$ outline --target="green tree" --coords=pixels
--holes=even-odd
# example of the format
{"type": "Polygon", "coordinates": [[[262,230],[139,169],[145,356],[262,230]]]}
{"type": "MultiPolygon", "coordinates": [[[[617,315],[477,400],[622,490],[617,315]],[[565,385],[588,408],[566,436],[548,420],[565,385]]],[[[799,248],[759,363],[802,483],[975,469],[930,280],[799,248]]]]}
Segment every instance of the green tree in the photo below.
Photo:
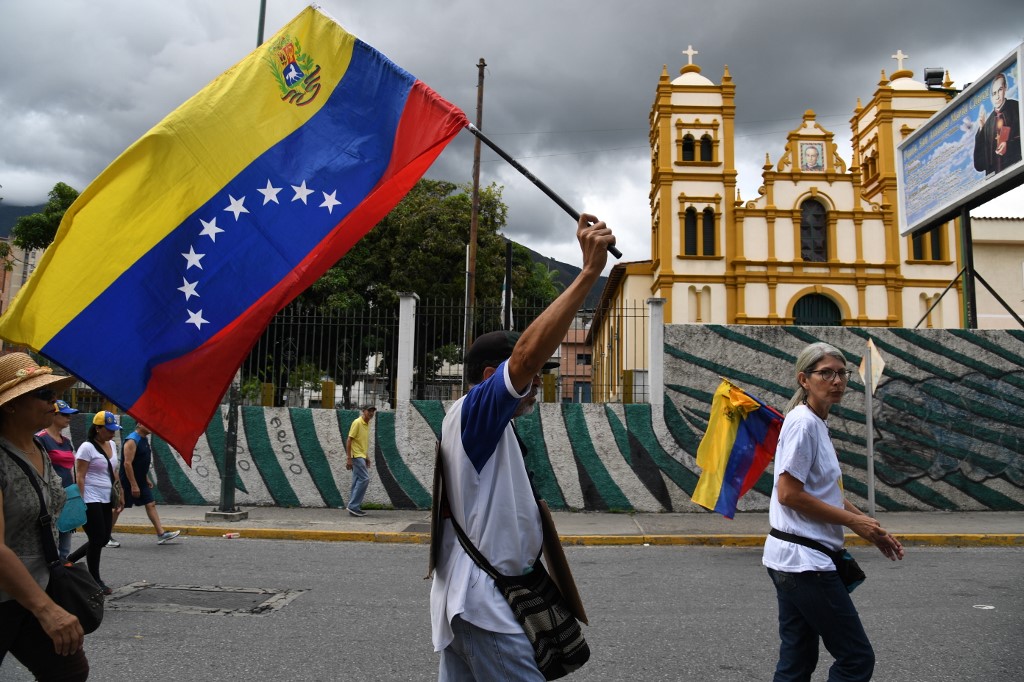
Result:
{"type": "MultiPolygon", "coordinates": [[[[421,179],[404,199],[299,299],[303,304],[322,309],[353,309],[365,306],[394,307],[401,292],[415,292],[422,300],[462,302],[465,291],[465,256],[471,221],[471,187],[441,180],[421,179]]],[[[495,184],[480,189],[476,270],[476,300],[498,303],[505,272],[505,238],[498,232],[506,226],[508,210],[502,199],[501,187],[495,184]]],[[[458,362],[462,353],[461,346],[454,346],[441,327],[427,327],[428,320],[420,316],[416,337],[417,376],[421,389],[445,362],[458,362]]],[[[527,249],[514,244],[512,281],[516,301],[547,304],[559,291],[546,267],[536,268],[527,249]]],[[[365,369],[339,360],[329,373],[335,377],[346,396],[346,385],[365,369]]],[[[484,325],[496,326],[497,307],[492,319],[477,319],[478,330],[484,325]]],[[[369,328],[357,332],[365,337],[380,337],[382,330],[369,328]]],[[[389,371],[393,370],[391,351],[387,349],[382,360],[389,371]]],[[[517,313],[516,326],[529,322],[517,313]]],[[[390,349],[394,346],[384,338],[381,346],[390,349]]],[[[345,354],[340,346],[337,358],[345,354]]]]}
{"type": "Polygon", "coordinates": [[[61,221],[66,211],[79,195],[78,191],[63,182],[58,182],[49,193],[49,200],[42,212],[23,216],[18,219],[12,229],[12,238],[13,244],[27,251],[34,249],[42,250],[49,246],[53,241],[61,221]]]}

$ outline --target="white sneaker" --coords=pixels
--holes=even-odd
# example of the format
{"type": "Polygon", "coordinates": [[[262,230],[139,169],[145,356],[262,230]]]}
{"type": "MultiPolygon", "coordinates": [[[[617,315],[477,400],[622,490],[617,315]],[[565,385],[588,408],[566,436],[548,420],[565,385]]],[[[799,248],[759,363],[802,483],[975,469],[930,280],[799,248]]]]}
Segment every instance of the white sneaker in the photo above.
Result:
{"type": "Polygon", "coordinates": [[[158,534],[158,544],[163,544],[179,536],[181,531],[177,530],[175,531],[166,531],[162,534],[158,534]]]}
{"type": "Polygon", "coordinates": [[[108,541],[105,546],[107,548],[118,548],[121,546],[121,542],[116,541],[112,536],[108,541]]]}

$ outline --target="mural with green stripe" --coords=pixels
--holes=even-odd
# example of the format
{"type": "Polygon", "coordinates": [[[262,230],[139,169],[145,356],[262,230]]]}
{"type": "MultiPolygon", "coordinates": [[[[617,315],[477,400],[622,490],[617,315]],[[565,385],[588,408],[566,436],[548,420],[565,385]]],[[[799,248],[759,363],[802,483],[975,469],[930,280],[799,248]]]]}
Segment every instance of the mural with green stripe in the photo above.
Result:
{"type": "MultiPolygon", "coordinates": [[[[712,409],[710,403],[721,377],[727,377],[773,407],[783,410],[795,386],[792,363],[805,344],[821,340],[837,346],[855,369],[872,338],[887,364],[874,398],[875,498],[881,510],[1024,510],[1024,333],[1015,331],[689,325],[667,325],[665,331],[665,401],[660,411],[643,404],[540,404],[534,413],[518,420],[518,430],[527,449],[526,461],[538,490],[553,508],[597,511],[704,512],[689,499],[700,473],[694,458],[712,409]]],[[[236,503],[245,506],[314,506],[342,508],[350,490],[351,474],[345,470],[345,439],[358,411],[244,407],[239,420],[236,503]]],[[[371,508],[429,508],[435,446],[448,402],[416,401],[395,410],[380,410],[370,426],[374,449],[373,475],[364,506],[371,508]]],[[[221,410],[198,443],[191,469],[160,437],[153,438],[156,497],[160,503],[214,505],[218,502],[227,424],[226,410],[221,410]]],[[[833,410],[829,424],[843,470],[844,486],[853,500],[863,505],[867,497],[865,387],[855,373],[843,403],[833,410]]],[[[766,511],[772,483],[769,469],[740,502],[740,511],[766,511]]],[[[76,444],[84,439],[91,415],[81,414],[74,417],[71,430],[76,444]]],[[[135,423],[124,415],[123,424],[130,429],[135,423]]]]}

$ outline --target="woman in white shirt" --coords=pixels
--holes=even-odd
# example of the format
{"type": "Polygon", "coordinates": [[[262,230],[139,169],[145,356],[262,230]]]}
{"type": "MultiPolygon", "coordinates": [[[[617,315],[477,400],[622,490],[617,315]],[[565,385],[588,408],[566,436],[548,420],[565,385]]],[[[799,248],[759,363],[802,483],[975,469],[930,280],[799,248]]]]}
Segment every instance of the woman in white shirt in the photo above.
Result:
{"type": "Polygon", "coordinates": [[[123,507],[123,498],[113,499],[113,484],[118,468],[118,458],[116,444],[113,439],[120,427],[113,413],[106,411],[97,412],[87,434],[87,439],[79,448],[76,454],[76,471],[78,485],[87,508],[85,531],[89,541],[73,553],[69,558],[72,562],[85,553],[89,572],[107,595],[113,592],[100,578],[100,560],[102,551],[111,537],[113,512],[120,512],[123,507]]]}
{"type": "MultiPolygon", "coordinates": [[[[842,400],[851,372],[841,351],[824,342],[805,347],[796,360],[797,391],[788,405],[775,456],[774,483],[770,505],[771,528],[817,542],[836,552],[843,548],[845,526],[877,547],[890,560],[903,559],[904,551],[899,541],[845,498],[838,458],[830,437],[826,420],[832,407],[842,400]]],[[[769,535],[764,546],[763,562],[776,588],[779,607],[780,654],[774,677],[775,682],[810,680],[817,663],[820,638],[835,659],[828,680],[857,681],[872,679],[875,657],[849,593],[836,572],[835,565],[827,553],[769,535]]]]}

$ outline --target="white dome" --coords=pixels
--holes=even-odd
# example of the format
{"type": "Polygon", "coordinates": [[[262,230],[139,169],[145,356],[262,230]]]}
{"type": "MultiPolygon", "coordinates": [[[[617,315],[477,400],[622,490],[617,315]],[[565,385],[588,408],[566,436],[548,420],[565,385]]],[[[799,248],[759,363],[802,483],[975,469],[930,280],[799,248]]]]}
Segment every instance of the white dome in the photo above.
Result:
{"type": "Polygon", "coordinates": [[[713,82],[696,71],[690,71],[679,76],[672,81],[672,85],[685,85],[708,86],[714,86],[713,82]]]}

